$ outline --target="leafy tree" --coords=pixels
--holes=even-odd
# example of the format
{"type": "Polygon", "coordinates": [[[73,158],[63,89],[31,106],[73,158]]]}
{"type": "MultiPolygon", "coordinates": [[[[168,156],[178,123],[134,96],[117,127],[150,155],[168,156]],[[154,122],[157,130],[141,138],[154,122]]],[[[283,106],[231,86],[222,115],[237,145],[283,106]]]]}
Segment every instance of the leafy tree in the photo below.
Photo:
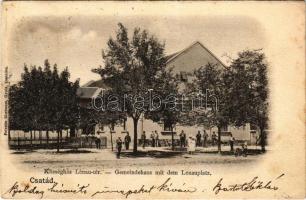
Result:
{"type": "Polygon", "coordinates": [[[216,115],[214,110],[209,110],[201,108],[196,108],[188,112],[183,112],[180,117],[180,124],[190,126],[197,125],[201,125],[210,130],[214,127],[216,126],[217,122],[216,115]]]}
{"type": "Polygon", "coordinates": [[[11,86],[9,92],[9,102],[10,106],[9,111],[9,121],[10,129],[20,130],[24,130],[26,131],[30,130],[30,127],[26,120],[26,112],[23,111],[24,107],[20,100],[23,98],[22,95],[20,88],[20,86],[16,84],[12,85],[11,86]]]}
{"type": "MultiPolygon", "coordinates": [[[[145,113],[145,117],[151,119],[155,122],[159,122],[161,121],[170,128],[171,134],[172,144],[172,148],[174,151],[174,134],[173,130],[175,126],[179,121],[181,113],[178,97],[180,96],[179,93],[179,86],[180,82],[178,78],[172,74],[172,69],[162,70],[161,80],[163,81],[157,82],[157,88],[159,88],[155,94],[156,95],[162,99],[160,108],[150,112],[145,113]]],[[[154,104],[154,101],[151,103],[154,104]]]]}
{"type": "Polygon", "coordinates": [[[165,70],[164,48],[164,44],[160,43],[156,37],[149,34],[147,30],[140,30],[140,28],[135,28],[131,39],[129,39],[127,28],[123,26],[123,24],[119,23],[115,39],[110,38],[107,43],[108,47],[102,54],[105,63],[104,67],[100,66],[99,68],[93,69],[93,72],[98,73],[102,79],[111,89],[113,93],[120,96],[129,95],[130,98],[125,102],[121,99],[119,100],[120,104],[126,106],[122,110],[125,114],[133,119],[134,129],[134,141],[133,152],[137,152],[137,126],[139,118],[149,110],[149,105],[145,103],[148,96],[148,90],[152,89],[156,92],[163,93],[159,90],[165,82],[162,78],[165,70]]]}
{"type": "Polygon", "coordinates": [[[260,144],[262,148],[262,151],[265,151],[266,139],[266,135],[265,131],[268,127],[268,109],[269,105],[268,98],[268,86],[267,69],[268,65],[264,53],[260,50],[248,50],[238,53],[238,58],[234,60],[231,65],[231,86],[232,90],[230,94],[232,101],[231,105],[232,117],[231,121],[238,126],[243,125],[247,123],[251,123],[257,126],[260,132],[260,144]]]}
{"type": "Polygon", "coordinates": [[[97,125],[98,124],[102,126],[108,126],[110,132],[111,140],[111,146],[113,152],[113,139],[112,135],[113,127],[120,122],[125,119],[125,114],[121,112],[112,112],[107,110],[105,111],[101,111],[97,110],[92,107],[86,108],[88,107],[81,107],[80,110],[80,122],[81,122],[80,126],[86,134],[90,134],[91,128],[97,125]]]}
{"type": "Polygon", "coordinates": [[[185,124],[194,125],[203,125],[210,128],[216,126],[218,130],[218,151],[221,152],[221,128],[228,125],[230,119],[228,106],[229,100],[229,89],[228,85],[229,79],[229,73],[227,69],[215,64],[208,63],[207,65],[201,67],[194,72],[194,78],[195,76],[194,84],[190,85],[187,89],[190,93],[188,95],[190,99],[195,99],[198,94],[194,91],[200,91],[206,95],[201,96],[204,97],[203,101],[208,104],[207,108],[204,104],[195,108],[191,108],[191,111],[184,112],[181,118],[181,123],[185,124]]]}

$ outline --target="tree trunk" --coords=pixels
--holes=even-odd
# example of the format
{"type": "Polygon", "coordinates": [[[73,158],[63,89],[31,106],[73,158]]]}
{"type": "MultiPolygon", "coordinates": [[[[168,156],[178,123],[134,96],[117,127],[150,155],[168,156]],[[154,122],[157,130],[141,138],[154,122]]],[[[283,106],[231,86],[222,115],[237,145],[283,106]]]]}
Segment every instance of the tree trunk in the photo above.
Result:
{"type": "Polygon", "coordinates": [[[137,153],[137,142],[138,144],[137,137],[137,129],[138,119],[140,118],[133,118],[134,132],[134,140],[133,149],[133,153],[137,153]]]}
{"type": "Polygon", "coordinates": [[[8,126],[8,141],[12,140],[11,139],[10,128],[8,126]]]}
{"type": "Polygon", "coordinates": [[[57,130],[57,152],[59,152],[60,146],[60,131],[57,130]]]}
{"type": "Polygon", "coordinates": [[[40,144],[42,144],[42,133],[40,129],[39,131],[39,136],[40,144]]]}
{"type": "Polygon", "coordinates": [[[33,144],[32,143],[33,139],[32,130],[30,132],[30,147],[32,150],[32,146],[33,144]]]}
{"type": "Polygon", "coordinates": [[[221,153],[221,127],[220,126],[216,127],[218,128],[218,153],[222,154],[221,153]]]}
{"type": "Polygon", "coordinates": [[[62,130],[60,130],[60,143],[62,143],[62,130]]]}
{"type": "Polygon", "coordinates": [[[17,140],[18,150],[20,150],[20,144],[19,131],[18,134],[17,140]]]}
{"type": "Polygon", "coordinates": [[[262,152],[265,152],[266,136],[265,135],[264,128],[260,127],[260,143],[262,152]]]}
{"type": "Polygon", "coordinates": [[[111,149],[113,152],[113,133],[110,127],[110,131],[111,141],[111,149]]]}
{"type": "Polygon", "coordinates": [[[76,128],[74,127],[70,127],[70,135],[68,136],[72,137],[76,137],[76,128]]]}
{"type": "Polygon", "coordinates": [[[49,146],[49,131],[47,129],[46,133],[46,137],[47,149],[49,146]]]}
{"type": "Polygon", "coordinates": [[[174,134],[172,124],[171,127],[171,133],[172,147],[173,152],[174,150],[174,134]]]}

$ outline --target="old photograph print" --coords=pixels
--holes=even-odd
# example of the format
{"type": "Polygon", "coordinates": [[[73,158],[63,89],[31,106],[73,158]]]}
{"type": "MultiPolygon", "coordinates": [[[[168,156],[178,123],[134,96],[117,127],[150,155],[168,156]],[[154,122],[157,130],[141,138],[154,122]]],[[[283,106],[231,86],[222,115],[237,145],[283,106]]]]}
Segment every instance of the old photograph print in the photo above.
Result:
{"type": "MultiPolygon", "coordinates": [[[[304,28],[303,14],[299,16],[289,12],[304,13],[303,3],[294,2],[217,2],[88,2],[6,2],[2,4],[2,47],[1,66],[3,81],[1,150],[1,194],[3,198],[129,198],[133,199],[150,198],[183,199],[206,198],[304,198],[305,192],[305,123],[300,124],[295,113],[304,105],[302,84],[304,67],[304,28]],[[269,16],[278,16],[278,21],[269,20],[269,16]],[[295,174],[300,174],[301,178],[294,179],[295,174]],[[258,6],[257,12],[251,8],[258,6]]],[[[298,114],[300,120],[305,118],[298,114]]]]}

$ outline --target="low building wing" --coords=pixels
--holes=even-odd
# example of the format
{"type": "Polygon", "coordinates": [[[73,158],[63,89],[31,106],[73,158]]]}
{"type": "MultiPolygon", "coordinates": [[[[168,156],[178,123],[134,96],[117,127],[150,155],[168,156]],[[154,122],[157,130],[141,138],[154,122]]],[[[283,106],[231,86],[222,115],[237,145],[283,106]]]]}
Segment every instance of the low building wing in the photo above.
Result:
{"type": "Polygon", "coordinates": [[[77,92],[77,96],[82,99],[91,99],[96,97],[101,93],[102,89],[98,87],[82,87],[78,88],[77,92]]]}

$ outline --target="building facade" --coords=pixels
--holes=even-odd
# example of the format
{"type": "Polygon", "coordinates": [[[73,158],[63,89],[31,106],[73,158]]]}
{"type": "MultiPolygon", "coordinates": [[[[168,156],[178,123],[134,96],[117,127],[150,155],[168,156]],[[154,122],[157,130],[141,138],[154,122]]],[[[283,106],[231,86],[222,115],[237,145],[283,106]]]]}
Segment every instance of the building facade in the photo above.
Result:
{"type": "MultiPolygon", "coordinates": [[[[188,47],[180,51],[166,57],[166,64],[167,68],[171,68],[174,73],[181,78],[182,85],[179,88],[184,89],[184,83],[192,81],[192,73],[197,69],[210,63],[215,65],[216,67],[225,68],[227,67],[210,51],[202,44],[199,42],[195,42],[188,47]]],[[[133,142],[133,121],[130,117],[118,124],[110,126],[104,126],[97,124],[94,130],[95,133],[99,131],[103,134],[110,140],[110,132],[113,138],[124,137],[127,132],[129,132],[133,142]]],[[[231,133],[236,140],[247,141],[254,144],[256,142],[257,132],[251,129],[250,123],[240,128],[231,126],[223,127],[222,130],[221,140],[225,142],[228,141],[231,133]]],[[[159,134],[159,139],[171,139],[172,135],[170,130],[162,122],[156,123],[141,116],[137,126],[138,132],[138,138],[140,139],[142,131],[146,131],[146,137],[149,138],[152,131],[157,131],[159,134]]],[[[81,102],[90,102],[90,99],[97,95],[101,92],[101,89],[106,89],[106,87],[101,80],[96,81],[90,81],[79,89],[78,93],[81,102]]],[[[217,128],[206,129],[202,126],[185,126],[177,124],[173,127],[174,139],[179,139],[179,134],[182,130],[186,133],[187,137],[190,135],[195,136],[199,130],[202,135],[204,130],[207,132],[210,138],[214,131],[217,135],[217,128]]]]}

